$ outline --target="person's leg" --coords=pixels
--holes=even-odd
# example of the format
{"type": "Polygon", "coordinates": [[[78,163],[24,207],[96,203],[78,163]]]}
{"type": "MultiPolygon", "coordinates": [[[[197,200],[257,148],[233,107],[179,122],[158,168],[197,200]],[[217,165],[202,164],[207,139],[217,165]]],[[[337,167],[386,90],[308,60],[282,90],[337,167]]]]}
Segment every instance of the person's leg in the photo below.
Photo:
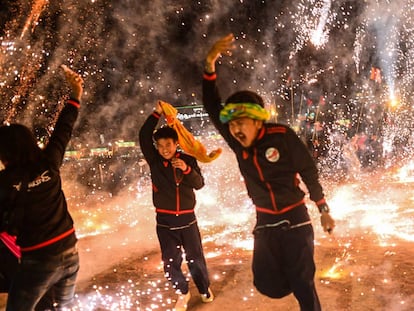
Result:
{"type": "Polygon", "coordinates": [[[1,271],[0,274],[0,293],[7,293],[9,290],[10,284],[8,280],[7,280],[5,276],[1,271]]]}
{"type": "Polygon", "coordinates": [[[18,268],[18,261],[17,257],[13,255],[7,247],[0,241],[0,293],[7,293],[11,285],[12,278],[14,277],[18,268]]]}
{"type": "Polygon", "coordinates": [[[35,258],[28,256],[24,256],[21,261],[20,268],[16,276],[13,280],[7,303],[7,311],[58,310],[66,305],[73,299],[76,276],[79,269],[79,259],[77,249],[74,247],[59,255],[41,258],[35,258]]]}
{"type": "Polygon", "coordinates": [[[55,301],[55,294],[53,288],[51,288],[46,292],[36,305],[34,310],[37,311],[41,311],[50,310],[50,307],[53,306],[53,302],[55,301]]]}
{"type": "Polygon", "coordinates": [[[314,235],[312,225],[302,227],[293,229],[286,231],[283,237],[283,243],[284,263],[289,279],[290,285],[296,298],[300,305],[301,311],[321,311],[321,305],[316,290],[314,280],[315,271],[314,254],[314,235]]]}
{"type": "Polygon", "coordinates": [[[272,298],[282,298],[292,293],[288,280],[282,268],[282,260],[280,242],[279,238],[281,230],[280,228],[266,228],[254,232],[254,247],[252,264],[253,278],[254,285],[260,293],[272,298]]]}
{"type": "Polygon", "coordinates": [[[43,296],[48,290],[55,279],[55,265],[43,260],[28,258],[22,258],[19,270],[17,272],[13,280],[9,293],[7,303],[6,311],[32,311],[43,296]]]}
{"type": "Polygon", "coordinates": [[[174,287],[183,294],[186,294],[188,291],[188,282],[182,271],[181,266],[183,259],[182,244],[179,232],[170,230],[159,226],[157,226],[157,234],[160,245],[162,256],[164,271],[166,278],[172,283],[174,287]]]}
{"type": "Polygon", "coordinates": [[[208,290],[210,285],[207,267],[206,262],[204,255],[202,246],[201,237],[197,223],[195,223],[188,228],[181,230],[183,245],[185,251],[187,264],[189,268],[192,277],[197,287],[200,294],[210,295],[208,290]]]}
{"type": "Polygon", "coordinates": [[[53,305],[55,306],[55,310],[59,310],[71,307],[75,294],[75,285],[79,268],[79,257],[78,253],[76,249],[72,249],[69,253],[62,254],[61,261],[58,265],[57,271],[56,272],[60,275],[60,279],[52,286],[37,305],[35,310],[45,310],[48,306],[53,305]]]}

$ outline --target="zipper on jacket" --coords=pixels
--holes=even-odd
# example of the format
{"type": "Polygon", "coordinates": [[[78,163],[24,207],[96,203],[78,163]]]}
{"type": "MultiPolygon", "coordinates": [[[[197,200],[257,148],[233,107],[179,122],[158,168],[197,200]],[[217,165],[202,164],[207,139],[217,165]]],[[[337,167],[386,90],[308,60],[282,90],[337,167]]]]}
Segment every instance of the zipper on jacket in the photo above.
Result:
{"type": "Polygon", "coordinates": [[[262,170],[258,162],[257,155],[257,149],[255,148],[254,150],[253,161],[256,168],[258,172],[260,179],[266,186],[269,192],[269,194],[272,204],[273,209],[276,211],[277,211],[277,209],[275,197],[271,187],[269,183],[265,181],[262,170]]]}
{"type": "Polygon", "coordinates": [[[180,179],[179,181],[176,171],[177,173],[177,169],[176,169],[173,167],[172,166],[174,177],[174,178],[176,185],[176,216],[179,216],[180,206],[180,192],[179,194],[180,179]]]}

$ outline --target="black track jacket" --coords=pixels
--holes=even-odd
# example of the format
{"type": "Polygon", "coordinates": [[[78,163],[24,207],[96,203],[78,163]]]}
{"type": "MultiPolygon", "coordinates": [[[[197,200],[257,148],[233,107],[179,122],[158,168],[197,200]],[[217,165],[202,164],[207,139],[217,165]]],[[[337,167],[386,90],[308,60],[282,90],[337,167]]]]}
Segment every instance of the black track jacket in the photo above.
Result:
{"type": "MultiPolygon", "coordinates": [[[[62,188],[60,171],[66,147],[71,137],[73,127],[78,115],[79,102],[71,99],[66,104],[60,114],[48,143],[43,151],[44,159],[32,167],[26,169],[30,177],[28,185],[28,191],[25,198],[23,223],[20,232],[17,237],[17,244],[21,247],[22,255],[29,252],[33,255],[50,255],[57,254],[75,245],[76,241],[72,218],[68,211],[66,200],[62,188]]],[[[16,178],[22,173],[16,173],[16,168],[9,167],[0,172],[0,208],[7,202],[11,193],[21,181],[16,178]]]]}
{"type": "Polygon", "coordinates": [[[184,226],[195,220],[194,208],[196,204],[194,189],[198,190],[204,186],[204,181],[199,167],[195,158],[187,154],[177,151],[175,157],[178,157],[185,161],[188,167],[187,171],[183,172],[179,169],[173,169],[170,161],[163,158],[153,144],[152,136],[160,117],[161,116],[154,111],[144,123],[139,133],[139,141],[141,148],[143,154],[150,167],[152,184],[153,203],[156,209],[157,217],[157,223],[171,228],[176,227],[184,226]]]}
{"type": "Polygon", "coordinates": [[[265,123],[252,146],[244,148],[230,133],[228,124],[222,124],[219,119],[219,113],[222,108],[221,99],[216,83],[216,74],[205,74],[203,81],[203,103],[214,125],[236,155],[240,170],[245,182],[248,193],[257,209],[258,225],[274,222],[284,218],[288,214],[293,215],[294,221],[305,221],[307,217],[303,212],[304,206],[304,193],[299,187],[299,175],[310,192],[310,198],[318,205],[325,203],[323,191],[318,179],[317,167],[306,147],[293,130],[282,124],[265,123]]]}

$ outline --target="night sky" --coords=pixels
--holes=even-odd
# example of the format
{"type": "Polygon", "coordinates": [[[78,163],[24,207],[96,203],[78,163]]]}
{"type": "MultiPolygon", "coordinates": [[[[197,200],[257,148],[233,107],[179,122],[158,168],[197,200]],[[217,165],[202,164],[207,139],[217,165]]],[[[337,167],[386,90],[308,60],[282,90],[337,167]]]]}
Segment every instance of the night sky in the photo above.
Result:
{"type": "Polygon", "coordinates": [[[268,104],[278,107],[278,121],[294,125],[293,116],[311,109],[316,109],[322,98],[325,104],[322,110],[328,124],[340,117],[350,118],[354,124],[362,111],[366,112],[364,119],[376,124],[366,125],[368,130],[378,126],[382,119],[384,107],[390,96],[397,92],[402,104],[411,108],[414,45],[411,38],[414,30],[412,1],[343,1],[339,0],[263,1],[231,0],[189,1],[156,0],[148,1],[127,0],[117,1],[100,0],[64,1],[27,0],[9,1],[2,0],[0,8],[0,89],[3,121],[22,122],[35,128],[52,126],[66,90],[63,86],[62,74],[56,71],[63,62],[82,74],[85,81],[85,94],[75,136],[94,144],[102,134],[107,139],[135,139],[138,129],[158,98],[179,106],[201,103],[201,83],[203,60],[210,46],[219,38],[231,32],[237,37],[237,49],[231,57],[223,57],[218,68],[219,77],[223,98],[240,89],[249,89],[259,92],[268,104]],[[372,67],[381,69],[382,83],[369,80],[372,67]]]}

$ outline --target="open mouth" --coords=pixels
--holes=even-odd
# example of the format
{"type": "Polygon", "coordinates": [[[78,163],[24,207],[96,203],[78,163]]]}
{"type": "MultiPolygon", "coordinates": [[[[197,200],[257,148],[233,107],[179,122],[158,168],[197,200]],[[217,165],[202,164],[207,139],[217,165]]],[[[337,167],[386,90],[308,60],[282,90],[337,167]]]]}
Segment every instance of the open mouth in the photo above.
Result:
{"type": "Polygon", "coordinates": [[[240,140],[245,140],[246,138],[246,136],[242,133],[237,133],[236,132],[235,137],[240,140]]]}
{"type": "Polygon", "coordinates": [[[246,139],[246,136],[242,133],[237,133],[234,135],[235,137],[240,143],[244,143],[246,139]]]}

